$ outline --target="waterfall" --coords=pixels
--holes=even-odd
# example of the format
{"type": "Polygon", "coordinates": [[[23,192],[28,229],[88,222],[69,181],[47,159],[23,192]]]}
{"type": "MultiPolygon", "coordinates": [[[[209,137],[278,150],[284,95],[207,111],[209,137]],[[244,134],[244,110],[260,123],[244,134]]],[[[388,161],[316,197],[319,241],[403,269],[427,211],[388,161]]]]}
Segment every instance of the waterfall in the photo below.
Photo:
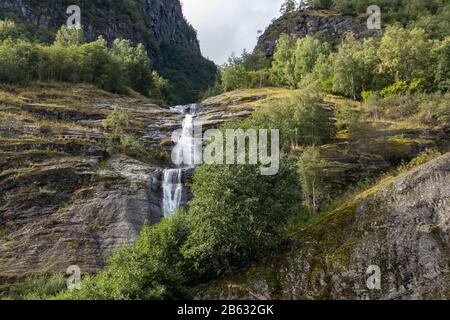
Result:
{"type": "Polygon", "coordinates": [[[184,118],[182,125],[181,135],[179,140],[173,151],[173,160],[178,168],[176,169],[167,169],[164,171],[163,190],[163,213],[165,217],[172,215],[181,205],[183,193],[183,186],[182,179],[183,169],[182,165],[184,164],[185,168],[192,168],[195,166],[196,154],[195,150],[198,146],[195,141],[194,132],[194,122],[198,106],[196,105],[189,105],[187,106],[178,106],[171,108],[172,111],[183,114],[184,118]]]}
{"type": "Polygon", "coordinates": [[[174,213],[176,209],[181,205],[183,187],[182,180],[182,169],[168,169],[164,171],[163,192],[163,210],[164,216],[168,216],[174,213]]]}

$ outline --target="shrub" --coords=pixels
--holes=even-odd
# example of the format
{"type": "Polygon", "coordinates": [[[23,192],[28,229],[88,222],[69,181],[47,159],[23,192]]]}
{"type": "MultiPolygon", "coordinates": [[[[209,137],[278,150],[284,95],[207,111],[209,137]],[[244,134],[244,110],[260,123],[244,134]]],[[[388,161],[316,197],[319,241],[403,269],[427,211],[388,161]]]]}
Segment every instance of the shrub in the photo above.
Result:
{"type": "Polygon", "coordinates": [[[140,299],[154,300],[159,299],[173,299],[187,296],[184,286],[186,280],[184,274],[185,269],[181,253],[181,247],[184,243],[189,233],[187,219],[184,212],[179,212],[169,218],[165,218],[158,224],[153,226],[145,225],[135,243],[123,247],[114,253],[108,264],[108,268],[103,272],[97,275],[83,279],[81,290],[67,291],[56,298],[62,299],[117,300],[140,299]]]}
{"type": "Polygon", "coordinates": [[[34,67],[32,62],[36,60],[36,52],[32,44],[25,40],[14,40],[8,39],[0,42],[0,82],[17,83],[21,83],[30,80],[34,73],[34,67]]]}
{"type": "Polygon", "coordinates": [[[17,300],[42,300],[47,299],[63,291],[67,288],[67,282],[66,277],[62,274],[56,274],[54,275],[33,276],[17,281],[9,290],[9,298],[17,300]]]}
{"type": "Polygon", "coordinates": [[[417,156],[407,164],[404,164],[399,167],[398,170],[400,173],[409,171],[430,161],[441,156],[442,154],[440,151],[434,148],[432,148],[424,151],[417,156]]]}
{"type": "Polygon", "coordinates": [[[450,93],[442,94],[437,93],[425,96],[418,107],[419,111],[418,118],[421,122],[432,125],[441,125],[448,126],[450,122],[450,93]]]}
{"type": "Polygon", "coordinates": [[[412,116],[417,113],[419,106],[419,101],[425,97],[420,95],[406,94],[395,94],[385,99],[384,103],[385,105],[385,115],[389,118],[395,120],[406,119],[412,116]]]}
{"type": "Polygon", "coordinates": [[[194,177],[193,190],[194,197],[190,204],[189,217],[189,223],[191,227],[191,233],[183,250],[185,256],[196,273],[205,279],[216,276],[234,267],[248,266],[254,260],[263,257],[278,244],[280,233],[287,218],[299,210],[299,189],[294,165],[286,159],[282,159],[279,172],[276,176],[261,176],[259,166],[249,165],[222,166],[218,165],[203,165],[197,169],[194,177]]]}
{"type": "Polygon", "coordinates": [[[395,94],[399,94],[414,93],[423,89],[422,80],[413,80],[412,82],[408,83],[404,81],[400,80],[389,86],[380,91],[380,94],[385,98],[395,94]]]}
{"type": "Polygon", "coordinates": [[[115,108],[108,116],[103,122],[103,128],[111,132],[113,140],[120,139],[124,135],[125,131],[129,128],[130,124],[130,114],[125,110],[119,107],[115,107],[115,108]]]}
{"type": "Polygon", "coordinates": [[[253,113],[251,117],[246,120],[243,125],[248,128],[256,128],[279,129],[281,136],[281,144],[284,150],[289,150],[291,147],[301,145],[319,145],[324,144],[330,141],[334,135],[334,130],[329,118],[329,114],[324,107],[322,98],[308,93],[293,94],[290,99],[279,102],[270,103],[253,113]]]}
{"type": "Polygon", "coordinates": [[[300,157],[297,164],[301,188],[303,195],[304,204],[313,212],[317,212],[319,210],[321,202],[323,201],[326,195],[324,191],[324,185],[325,169],[328,163],[323,159],[321,158],[320,149],[316,147],[307,147],[300,157]]]}

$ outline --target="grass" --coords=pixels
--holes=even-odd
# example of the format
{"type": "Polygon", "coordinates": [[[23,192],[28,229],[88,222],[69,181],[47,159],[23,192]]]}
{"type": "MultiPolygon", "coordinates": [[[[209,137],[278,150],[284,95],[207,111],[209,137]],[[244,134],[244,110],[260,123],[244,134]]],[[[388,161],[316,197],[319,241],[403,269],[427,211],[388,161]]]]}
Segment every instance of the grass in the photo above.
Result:
{"type": "Polygon", "coordinates": [[[209,98],[201,102],[206,105],[221,105],[232,111],[247,110],[253,110],[258,108],[271,101],[278,100],[282,100],[290,97],[290,95],[296,91],[285,88],[281,88],[267,87],[268,88],[254,89],[247,89],[237,90],[225,93],[218,96],[209,98]]]}

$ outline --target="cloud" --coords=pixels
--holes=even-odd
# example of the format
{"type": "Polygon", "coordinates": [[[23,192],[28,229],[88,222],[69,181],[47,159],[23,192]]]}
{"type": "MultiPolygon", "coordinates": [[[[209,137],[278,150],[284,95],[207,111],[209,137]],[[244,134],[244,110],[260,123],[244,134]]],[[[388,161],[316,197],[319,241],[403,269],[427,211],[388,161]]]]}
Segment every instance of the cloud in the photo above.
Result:
{"type": "Polygon", "coordinates": [[[257,41],[257,30],[263,30],[269,25],[271,20],[279,15],[279,9],[284,0],[181,0],[183,4],[183,10],[184,14],[188,20],[197,30],[203,55],[213,60],[218,64],[223,64],[232,53],[240,54],[244,48],[251,52],[257,41]]]}

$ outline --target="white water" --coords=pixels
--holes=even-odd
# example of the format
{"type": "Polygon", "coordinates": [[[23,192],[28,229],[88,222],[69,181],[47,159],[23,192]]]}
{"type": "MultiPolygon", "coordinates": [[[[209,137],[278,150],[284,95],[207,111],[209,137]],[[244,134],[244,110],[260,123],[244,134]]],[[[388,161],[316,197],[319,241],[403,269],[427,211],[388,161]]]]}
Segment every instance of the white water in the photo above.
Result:
{"type": "Polygon", "coordinates": [[[181,204],[183,187],[182,180],[182,169],[168,169],[164,171],[163,192],[163,212],[165,217],[172,215],[181,204]]]}
{"type": "Polygon", "coordinates": [[[189,106],[177,106],[171,109],[172,111],[184,114],[184,117],[180,139],[176,146],[174,147],[172,159],[178,167],[177,169],[167,169],[164,171],[163,192],[163,213],[165,217],[172,215],[181,204],[183,192],[182,175],[182,165],[188,168],[193,168],[195,165],[196,145],[194,135],[194,123],[195,115],[197,108],[196,104],[189,106]]]}

